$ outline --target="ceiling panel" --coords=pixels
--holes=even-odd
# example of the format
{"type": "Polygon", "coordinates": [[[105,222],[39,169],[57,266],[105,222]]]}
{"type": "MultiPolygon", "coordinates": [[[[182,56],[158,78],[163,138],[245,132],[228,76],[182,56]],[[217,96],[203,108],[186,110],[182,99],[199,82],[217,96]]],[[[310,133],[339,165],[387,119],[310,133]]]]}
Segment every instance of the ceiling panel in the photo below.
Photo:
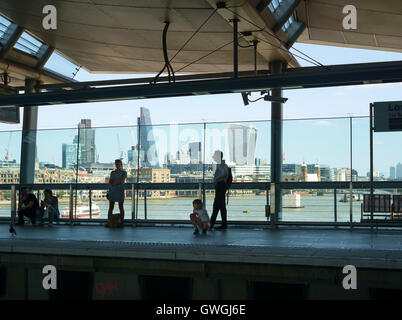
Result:
{"type": "MultiPolygon", "coordinates": [[[[220,9],[211,16],[201,29],[183,49],[182,46],[215,10],[216,2],[205,0],[194,0],[188,1],[174,0],[138,1],[119,0],[115,1],[103,0],[39,0],[35,1],[25,0],[1,0],[0,11],[16,23],[22,26],[40,39],[56,48],[75,63],[92,72],[130,72],[137,73],[158,72],[164,64],[162,45],[162,32],[165,25],[164,21],[169,20],[170,24],[167,36],[168,55],[172,58],[181,47],[181,52],[173,59],[173,66],[177,69],[193,61],[194,64],[186,68],[185,72],[214,72],[218,70],[233,71],[233,32],[233,25],[228,21],[234,15],[225,9],[220,9]],[[55,5],[58,13],[58,30],[43,30],[42,25],[42,7],[49,4],[55,5]],[[229,15],[222,15],[221,11],[229,12],[229,15]],[[220,48],[218,52],[211,54],[211,52],[220,48]]],[[[261,37],[266,43],[260,44],[257,62],[260,68],[267,68],[271,59],[289,61],[291,66],[298,66],[297,62],[284,47],[278,48],[279,44],[261,33],[261,37]]],[[[254,31],[257,36],[260,31],[246,19],[252,21],[258,13],[246,0],[228,0],[227,5],[243,16],[239,23],[239,31],[254,31]]],[[[239,70],[253,70],[254,66],[253,48],[239,48],[239,70]]],[[[238,40],[241,45],[246,46],[255,38],[253,36],[238,40]]],[[[263,20],[256,23],[263,27],[263,20]]]]}
{"type": "Polygon", "coordinates": [[[402,0],[389,0],[385,1],[371,0],[307,0],[302,2],[297,9],[298,16],[307,26],[307,31],[302,34],[297,41],[301,42],[312,43],[317,43],[325,45],[337,45],[341,44],[350,47],[354,47],[380,50],[397,51],[402,52],[402,0]],[[342,11],[344,5],[354,5],[357,10],[357,30],[345,30],[342,23],[345,16],[342,11]]]}

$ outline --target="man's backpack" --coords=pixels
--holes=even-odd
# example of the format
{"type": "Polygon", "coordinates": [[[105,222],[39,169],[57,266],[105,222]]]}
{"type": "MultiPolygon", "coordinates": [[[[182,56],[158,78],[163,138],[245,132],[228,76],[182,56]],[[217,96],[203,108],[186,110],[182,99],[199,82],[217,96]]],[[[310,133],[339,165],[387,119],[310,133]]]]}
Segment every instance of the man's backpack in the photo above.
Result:
{"type": "MultiPolygon", "coordinates": [[[[231,186],[233,181],[233,177],[231,168],[229,166],[228,168],[228,176],[226,184],[227,190],[229,190],[231,186]]],[[[228,205],[229,197],[229,191],[227,194],[227,203],[228,205]]]]}
{"type": "Polygon", "coordinates": [[[227,188],[228,190],[231,186],[233,181],[233,177],[231,168],[229,166],[228,169],[228,176],[226,186],[227,184],[227,188]]]}

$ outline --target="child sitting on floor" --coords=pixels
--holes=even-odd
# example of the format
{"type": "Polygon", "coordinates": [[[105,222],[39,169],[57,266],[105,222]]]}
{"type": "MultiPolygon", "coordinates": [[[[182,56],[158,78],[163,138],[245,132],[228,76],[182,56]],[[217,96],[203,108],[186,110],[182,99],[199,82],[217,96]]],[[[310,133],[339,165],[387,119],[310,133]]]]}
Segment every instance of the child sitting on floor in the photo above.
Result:
{"type": "Polygon", "coordinates": [[[201,228],[203,234],[206,234],[206,232],[209,228],[209,217],[207,211],[208,210],[203,209],[203,204],[201,200],[196,198],[193,202],[193,206],[194,210],[192,214],[190,214],[190,218],[194,227],[195,227],[194,235],[200,234],[199,233],[199,229],[197,228],[201,228]]]}

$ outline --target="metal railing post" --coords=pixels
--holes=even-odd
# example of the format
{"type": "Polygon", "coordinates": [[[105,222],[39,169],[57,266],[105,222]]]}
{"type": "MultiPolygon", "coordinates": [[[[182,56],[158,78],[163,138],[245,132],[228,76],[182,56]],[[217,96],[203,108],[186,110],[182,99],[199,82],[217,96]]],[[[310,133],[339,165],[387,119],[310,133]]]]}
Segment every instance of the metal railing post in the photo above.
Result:
{"type": "Polygon", "coordinates": [[[350,117],[350,184],[349,188],[350,198],[350,228],[354,227],[353,226],[353,185],[352,187],[353,179],[353,140],[352,121],[352,117],[350,117]]]}
{"type": "Polygon", "coordinates": [[[276,228],[276,206],[275,199],[276,201],[277,184],[275,183],[271,183],[270,186],[270,220],[271,226],[272,228],[276,228]]]}
{"type": "Polygon", "coordinates": [[[15,223],[16,211],[17,206],[16,201],[16,189],[15,185],[11,185],[11,219],[11,223],[13,224],[15,223]]]}
{"type": "Polygon", "coordinates": [[[373,157],[374,152],[373,149],[373,110],[374,104],[370,103],[369,117],[370,117],[369,121],[370,133],[370,226],[371,232],[373,229],[373,223],[374,203],[374,186],[373,179],[374,181],[373,172],[374,168],[373,157]]]}
{"type": "MultiPolygon", "coordinates": [[[[269,182],[266,186],[265,191],[266,189],[266,206],[269,206],[270,204],[270,195],[269,182]]],[[[269,219],[271,218],[267,217],[267,222],[271,221],[269,219]]]]}
{"type": "Polygon", "coordinates": [[[334,192],[334,222],[337,222],[337,190],[335,187],[334,192]]]}
{"type": "Polygon", "coordinates": [[[197,198],[202,199],[202,183],[198,183],[198,187],[197,198]]]}
{"type": "Polygon", "coordinates": [[[92,189],[89,189],[89,206],[90,218],[92,221],[92,189]]]}
{"type": "Polygon", "coordinates": [[[135,194],[135,187],[134,182],[131,186],[131,216],[132,224],[135,225],[135,194]]]}
{"type": "Polygon", "coordinates": [[[71,226],[73,219],[73,204],[74,206],[73,199],[73,188],[72,184],[70,184],[69,193],[69,222],[71,226]]]}
{"type": "Polygon", "coordinates": [[[205,209],[206,205],[206,193],[205,182],[203,182],[202,185],[202,199],[204,207],[205,209]]]}
{"type": "Polygon", "coordinates": [[[147,191],[145,187],[144,190],[144,219],[147,220],[147,191]]]}

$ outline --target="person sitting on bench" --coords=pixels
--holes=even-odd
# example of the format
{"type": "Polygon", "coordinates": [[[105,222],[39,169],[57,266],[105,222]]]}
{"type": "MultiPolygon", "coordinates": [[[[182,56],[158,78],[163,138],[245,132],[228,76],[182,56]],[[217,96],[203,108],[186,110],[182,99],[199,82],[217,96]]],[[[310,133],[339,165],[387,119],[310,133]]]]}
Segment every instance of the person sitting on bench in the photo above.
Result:
{"type": "Polygon", "coordinates": [[[39,206],[38,201],[34,194],[30,193],[28,189],[26,187],[22,187],[21,190],[22,197],[19,202],[18,211],[18,223],[15,225],[24,225],[24,216],[25,216],[31,219],[32,225],[35,225],[39,206]]]}

